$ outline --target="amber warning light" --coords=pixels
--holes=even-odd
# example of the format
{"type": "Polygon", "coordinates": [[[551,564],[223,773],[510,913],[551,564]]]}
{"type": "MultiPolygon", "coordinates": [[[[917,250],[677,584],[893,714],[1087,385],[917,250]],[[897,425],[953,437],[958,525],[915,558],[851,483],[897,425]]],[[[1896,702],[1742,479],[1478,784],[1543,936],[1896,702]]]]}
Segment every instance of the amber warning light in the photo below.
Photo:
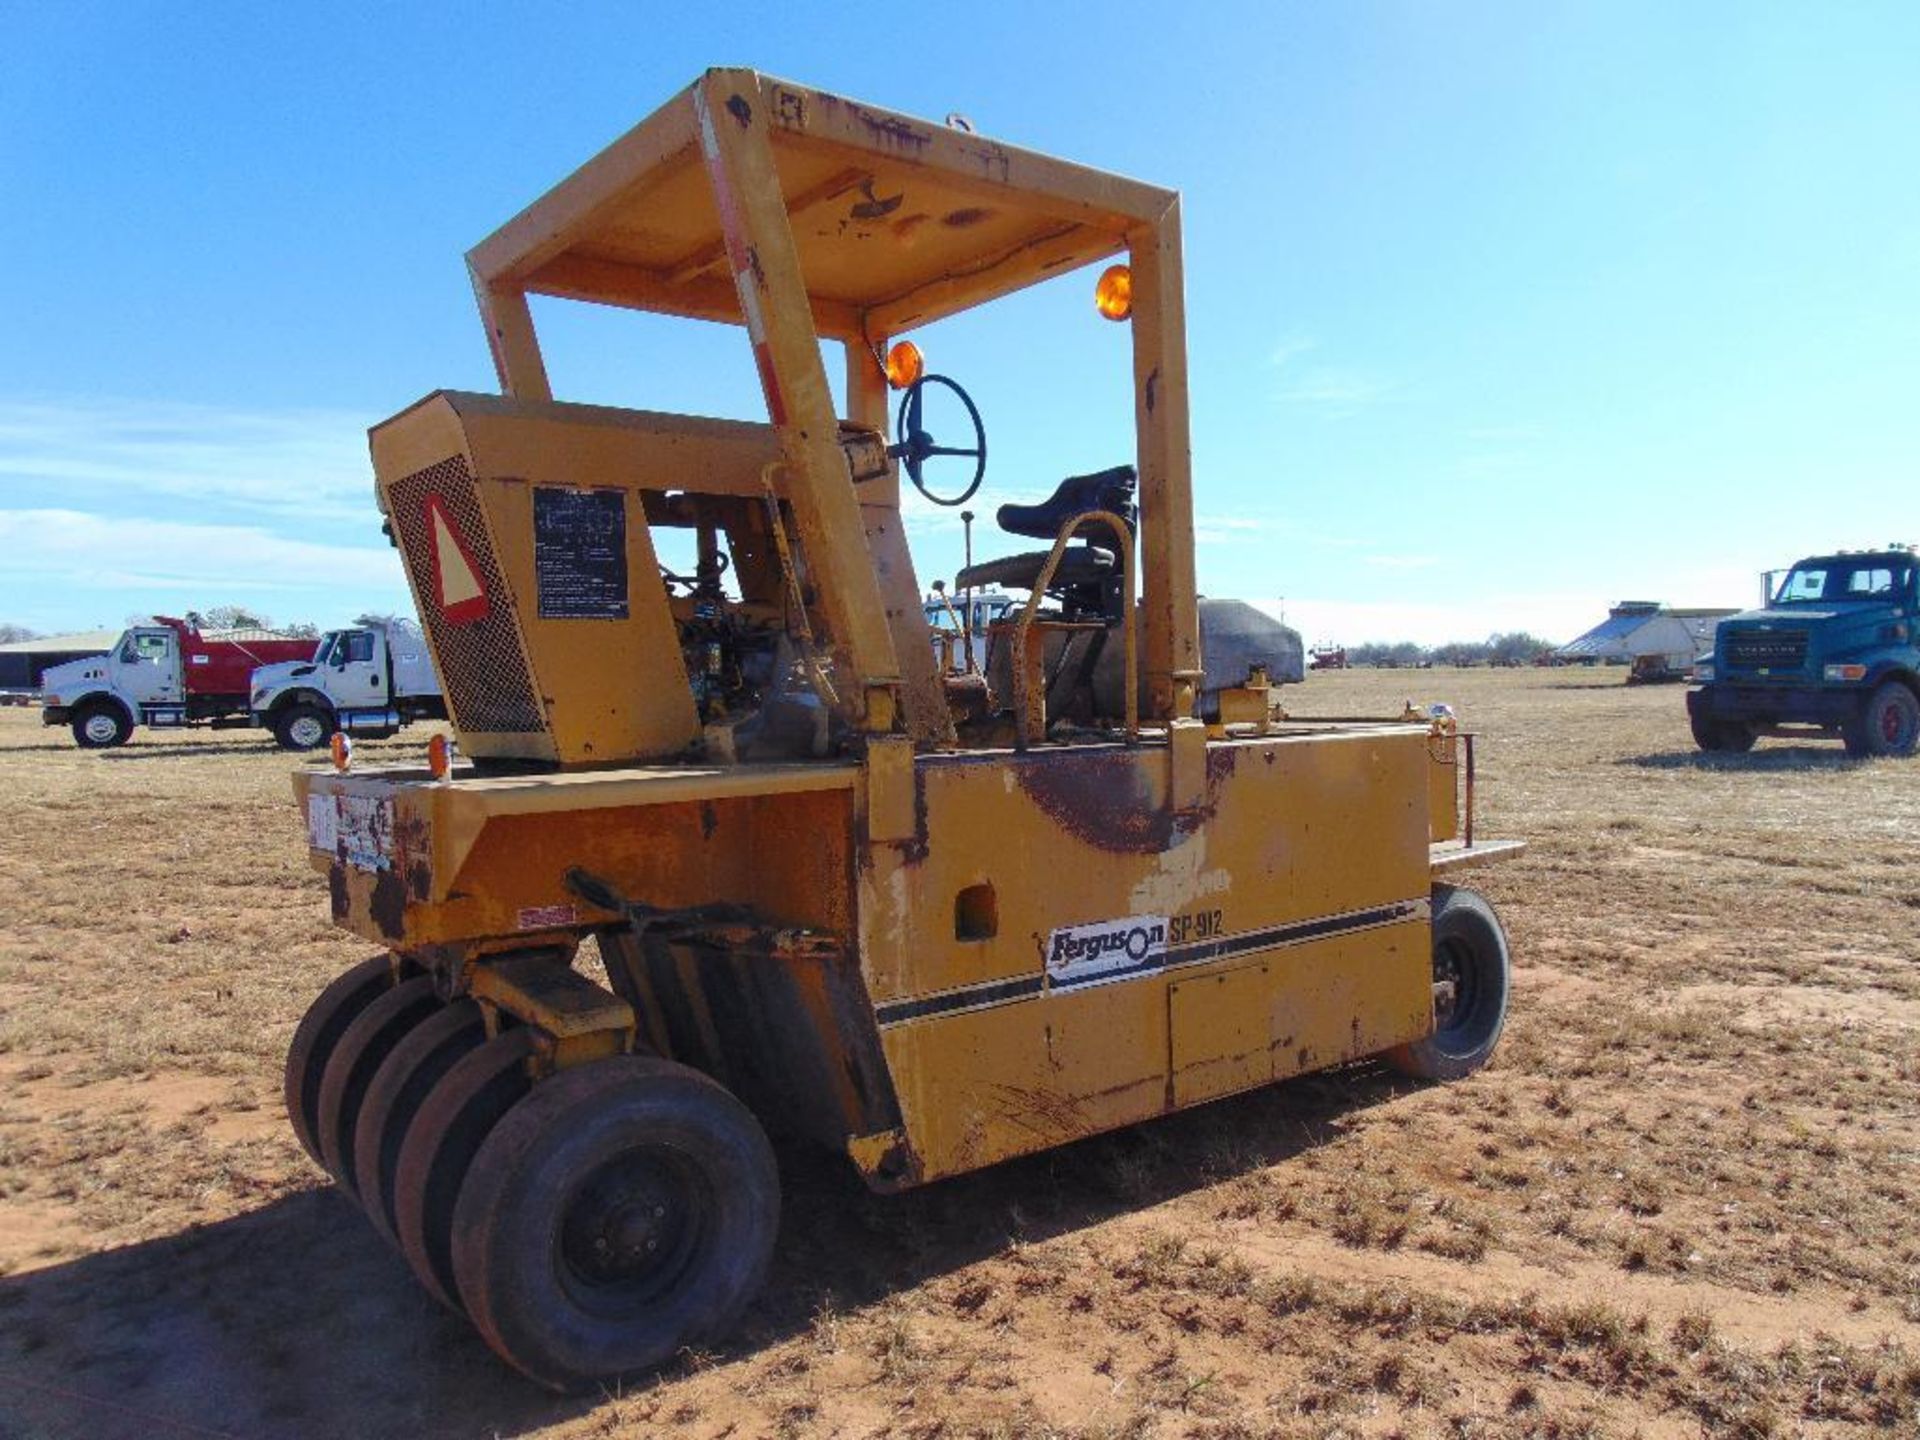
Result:
{"type": "Polygon", "coordinates": [[[1121,263],[1106,268],[1096,283],[1095,304],[1099,313],[1110,320],[1119,321],[1127,319],[1131,312],[1131,268],[1121,263]]]}
{"type": "Polygon", "coordinates": [[[428,742],[427,749],[428,769],[434,780],[443,782],[449,780],[453,766],[454,756],[454,746],[450,737],[443,734],[433,736],[428,742]]]}
{"type": "Polygon", "coordinates": [[[892,346],[887,354],[885,368],[889,385],[896,390],[905,389],[920,379],[924,369],[923,357],[917,346],[909,341],[900,341],[892,346]]]}
{"type": "Polygon", "coordinates": [[[353,748],[351,739],[343,732],[336,731],[331,738],[329,747],[331,759],[335,770],[344,773],[350,768],[353,748]]]}

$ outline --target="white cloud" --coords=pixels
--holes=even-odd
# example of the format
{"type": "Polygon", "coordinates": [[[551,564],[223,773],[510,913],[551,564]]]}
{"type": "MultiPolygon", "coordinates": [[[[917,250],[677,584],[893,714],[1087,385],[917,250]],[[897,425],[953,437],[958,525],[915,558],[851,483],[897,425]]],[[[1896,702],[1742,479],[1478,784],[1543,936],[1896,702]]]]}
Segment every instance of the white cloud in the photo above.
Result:
{"type": "Polygon", "coordinates": [[[1526,631],[1558,644],[1571,640],[1605,618],[1606,606],[1585,593],[1545,593],[1496,595],[1482,599],[1439,599],[1415,602],[1330,600],[1313,598],[1251,599],[1250,603],[1296,628],[1308,645],[1411,641],[1423,645],[1482,640],[1495,633],[1526,631]]]}
{"type": "Polygon", "coordinates": [[[1280,403],[1313,406],[1336,418],[1351,415],[1388,397],[1394,387],[1377,377],[1352,366],[1302,360],[1321,348],[1317,339],[1296,332],[1278,340],[1270,357],[1271,365],[1281,376],[1272,396],[1280,403]]]}
{"type": "Polygon", "coordinates": [[[1336,414],[1349,414],[1378,402],[1390,393],[1391,387],[1358,370],[1342,367],[1312,367],[1291,378],[1283,381],[1274,393],[1282,403],[1312,405],[1336,414]]]}
{"type": "Polygon", "coordinates": [[[366,417],[335,410],[240,411],[195,405],[89,400],[52,402],[0,401],[0,477],[55,485],[68,500],[102,499],[123,510],[132,497],[160,497],[280,515],[299,515],[304,521],[367,520],[374,512],[372,475],[366,448],[366,417]]]}
{"type": "Polygon", "coordinates": [[[1194,523],[1194,537],[1197,544],[1247,544],[1259,541],[1270,528],[1268,521],[1259,518],[1209,515],[1196,516],[1194,523]]]}
{"type": "Polygon", "coordinates": [[[0,510],[0,553],[5,553],[8,578],[51,583],[75,590],[137,588],[188,591],[212,604],[240,593],[321,592],[337,594],[345,608],[363,608],[363,601],[406,593],[397,553],[390,548],[343,546],[286,538],[256,526],[207,524],[91,514],[67,509],[0,510]]]}
{"type": "Polygon", "coordinates": [[[1526,442],[1544,438],[1546,433],[1541,427],[1527,424],[1509,424],[1471,427],[1464,432],[1465,439],[1475,443],[1509,444],[1526,442]]]}
{"type": "Polygon", "coordinates": [[[1269,363],[1276,369],[1284,367],[1292,360],[1317,348],[1318,342],[1310,336],[1295,332],[1278,339],[1269,358],[1269,363]]]}

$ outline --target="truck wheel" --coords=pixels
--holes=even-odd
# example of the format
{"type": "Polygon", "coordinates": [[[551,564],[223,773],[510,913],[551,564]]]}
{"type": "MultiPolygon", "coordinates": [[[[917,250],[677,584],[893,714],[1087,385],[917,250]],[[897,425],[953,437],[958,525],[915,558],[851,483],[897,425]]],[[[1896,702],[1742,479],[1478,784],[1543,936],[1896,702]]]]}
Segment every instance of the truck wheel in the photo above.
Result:
{"type": "Polygon", "coordinates": [[[1434,886],[1432,923],[1435,1031],[1426,1038],[1388,1052],[1387,1061],[1407,1075],[1424,1080],[1456,1080],[1471,1074],[1485,1064],[1498,1042],[1507,1013],[1510,978],[1510,955],[1503,929],[1490,903],[1473,890],[1434,886]]]}
{"type": "Polygon", "coordinates": [[[320,707],[303,703],[297,703],[286,708],[275,721],[274,731],[278,744],[283,748],[294,751],[311,751],[327,743],[334,732],[333,717],[320,707]]]}
{"type": "Polygon", "coordinates": [[[1886,681],[1868,697],[1858,720],[1843,727],[1843,739],[1850,755],[1903,757],[1912,755],[1920,738],[1920,702],[1906,686],[1898,681],[1886,681]]]}
{"type": "Polygon", "coordinates": [[[693,1069],[652,1057],[626,1056],[574,1067],[540,1084],[501,1121],[475,1159],[454,1218],[454,1264],[462,1299],[484,1338],[511,1364],[549,1387],[565,1389],[657,1367],[685,1346],[720,1334],[736,1322],[765,1280],[778,1227],[781,1197],[774,1157],[758,1122],[733,1095],[693,1069]]]}
{"type": "Polygon", "coordinates": [[[1752,750],[1757,738],[1752,729],[1742,722],[1719,720],[1690,711],[1690,727],[1698,748],[1707,752],[1727,752],[1744,753],[1752,750]]]}
{"type": "Polygon", "coordinates": [[[133,727],[125,712],[116,705],[106,704],[95,704],[84,707],[72,718],[71,729],[77,744],[83,749],[102,749],[116,747],[125,743],[130,737],[133,727]]]}

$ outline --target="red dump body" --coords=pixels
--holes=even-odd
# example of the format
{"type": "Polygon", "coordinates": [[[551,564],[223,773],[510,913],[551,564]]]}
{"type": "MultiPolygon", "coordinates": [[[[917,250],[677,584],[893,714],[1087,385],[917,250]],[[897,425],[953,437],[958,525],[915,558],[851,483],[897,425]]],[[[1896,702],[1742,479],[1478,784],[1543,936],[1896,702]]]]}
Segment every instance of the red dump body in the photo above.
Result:
{"type": "Polygon", "coordinates": [[[247,695],[252,670],[259,665],[311,658],[318,642],[313,638],[288,638],[265,631],[220,632],[216,637],[206,636],[181,619],[157,615],[156,622],[173,630],[178,638],[186,695],[247,695]]]}

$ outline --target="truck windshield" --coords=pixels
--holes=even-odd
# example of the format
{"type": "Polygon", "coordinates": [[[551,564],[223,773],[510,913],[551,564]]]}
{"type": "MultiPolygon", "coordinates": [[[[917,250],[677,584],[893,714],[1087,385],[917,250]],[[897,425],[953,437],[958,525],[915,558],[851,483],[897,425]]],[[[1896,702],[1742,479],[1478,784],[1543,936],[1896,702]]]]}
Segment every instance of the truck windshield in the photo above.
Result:
{"type": "Polygon", "coordinates": [[[322,665],[326,663],[340,632],[327,632],[320,642],[312,658],[312,663],[316,665],[322,665]]]}
{"type": "Polygon", "coordinates": [[[1856,601],[1889,601],[1903,599],[1912,593],[1914,567],[1911,562],[1893,560],[1883,556],[1854,559],[1837,558],[1795,566],[1776,591],[1773,603],[1783,605],[1856,601]]]}

